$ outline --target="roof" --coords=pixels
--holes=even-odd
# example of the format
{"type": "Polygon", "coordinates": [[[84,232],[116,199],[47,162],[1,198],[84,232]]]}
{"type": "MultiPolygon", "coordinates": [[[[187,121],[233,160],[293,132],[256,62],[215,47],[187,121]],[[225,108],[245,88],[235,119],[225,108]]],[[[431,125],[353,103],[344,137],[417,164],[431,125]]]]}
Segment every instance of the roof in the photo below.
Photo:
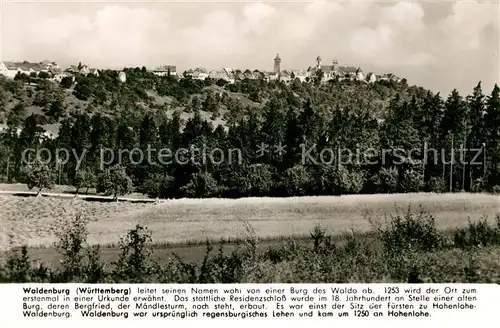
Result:
{"type": "Polygon", "coordinates": [[[50,70],[49,71],[53,74],[58,74],[62,72],[62,69],[53,67],[52,67],[48,69],[50,70]]]}
{"type": "Polygon", "coordinates": [[[18,68],[17,63],[13,62],[8,62],[4,61],[3,64],[5,65],[7,69],[12,70],[14,70],[18,68]]]}
{"type": "Polygon", "coordinates": [[[344,73],[356,73],[358,69],[358,68],[350,66],[342,66],[338,68],[339,72],[344,73]]]}
{"type": "Polygon", "coordinates": [[[244,72],[238,71],[233,71],[232,74],[233,72],[233,76],[234,78],[243,80],[245,77],[243,73],[244,72]]]}
{"type": "Polygon", "coordinates": [[[266,76],[265,75],[264,72],[256,71],[254,71],[253,74],[254,77],[258,79],[258,78],[262,78],[266,76]]]}
{"type": "MultiPolygon", "coordinates": [[[[320,68],[322,72],[327,74],[333,71],[334,71],[334,66],[330,65],[320,65],[322,66],[320,68]]],[[[314,72],[318,69],[315,67],[309,67],[307,71],[314,71],[314,72]]]]}
{"type": "Polygon", "coordinates": [[[385,73],[381,75],[377,75],[377,78],[384,79],[388,79],[395,78],[395,76],[391,73],[385,73]]]}
{"type": "Polygon", "coordinates": [[[7,69],[12,70],[16,70],[20,69],[23,71],[28,71],[31,69],[35,71],[41,71],[43,67],[40,64],[36,63],[30,63],[26,61],[22,62],[3,62],[7,69]]]}
{"type": "Polygon", "coordinates": [[[227,79],[228,77],[227,73],[224,71],[212,71],[209,73],[209,77],[213,79],[227,79]]]}
{"type": "Polygon", "coordinates": [[[301,70],[295,70],[291,72],[296,76],[307,76],[307,71],[301,70]]]}
{"type": "Polygon", "coordinates": [[[331,73],[329,72],[334,71],[334,66],[332,65],[321,65],[321,70],[325,73],[331,73]]]}
{"type": "Polygon", "coordinates": [[[163,65],[154,69],[153,71],[160,72],[168,72],[170,69],[170,72],[176,72],[176,66],[174,65],[163,65]]]}
{"type": "Polygon", "coordinates": [[[199,73],[204,73],[208,74],[209,73],[207,69],[200,67],[198,67],[194,69],[193,72],[196,73],[201,74],[199,73]]]}
{"type": "Polygon", "coordinates": [[[243,76],[246,78],[252,79],[253,77],[254,79],[254,73],[253,73],[249,70],[245,70],[247,71],[243,72],[243,76]]]}

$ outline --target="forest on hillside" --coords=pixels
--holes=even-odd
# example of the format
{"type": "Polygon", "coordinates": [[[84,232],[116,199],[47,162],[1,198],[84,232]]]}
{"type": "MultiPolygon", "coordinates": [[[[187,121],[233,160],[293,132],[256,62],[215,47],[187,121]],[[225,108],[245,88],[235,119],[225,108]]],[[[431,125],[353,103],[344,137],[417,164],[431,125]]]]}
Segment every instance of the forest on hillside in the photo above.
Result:
{"type": "Polygon", "coordinates": [[[76,80],[67,77],[59,83],[38,78],[20,76],[13,80],[0,78],[0,119],[5,126],[0,135],[0,178],[5,182],[19,182],[35,188],[49,188],[54,183],[72,185],[82,190],[93,188],[104,194],[123,195],[134,191],[161,198],[332,195],[367,193],[470,191],[500,192],[500,173],[498,169],[500,158],[500,88],[496,85],[492,91],[483,91],[480,81],[468,96],[455,90],[445,96],[402,82],[382,81],[372,83],[333,80],[323,84],[316,79],[306,82],[296,80],[291,83],[245,79],[232,84],[220,81],[155,76],[144,69],[126,69],[127,81],[121,84],[115,71],[104,71],[98,76],[76,76],[76,80]],[[184,158],[166,163],[159,161],[157,155],[163,149],[184,158]],[[49,138],[43,133],[49,125],[57,126],[57,137],[49,138]],[[138,159],[129,154],[133,149],[136,154],[154,154],[156,160],[138,159]],[[57,162],[54,155],[63,148],[71,155],[57,162]],[[203,148],[211,154],[207,157],[203,152],[203,148]],[[231,150],[237,159],[228,155],[231,150]],[[26,160],[27,149],[31,157],[26,160]]]}

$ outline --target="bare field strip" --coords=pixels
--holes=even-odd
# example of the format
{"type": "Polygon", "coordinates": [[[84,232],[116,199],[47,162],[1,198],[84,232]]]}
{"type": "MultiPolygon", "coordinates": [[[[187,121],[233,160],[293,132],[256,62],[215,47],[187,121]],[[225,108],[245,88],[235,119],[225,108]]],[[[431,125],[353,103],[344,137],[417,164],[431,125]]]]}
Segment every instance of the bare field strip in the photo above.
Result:
{"type": "MultiPolygon", "coordinates": [[[[0,183],[0,194],[11,195],[16,194],[37,194],[37,188],[30,190],[26,184],[16,183],[0,183]]],[[[41,194],[60,194],[60,196],[73,197],[76,192],[76,188],[74,186],[60,185],[55,185],[50,189],[44,189],[41,194]]],[[[86,189],[80,189],[79,193],[79,197],[98,197],[109,198],[112,196],[108,197],[99,196],[96,192],[95,188],[91,188],[88,190],[88,194],[85,193],[86,189]]],[[[149,199],[146,195],[139,193],[132,193],[128,194],[126,198],[139,199],[149,199]]]]}
{"type": "Polygon", "coordinates": [[[335,197],[249,198],[232,200],[226,199],[186,199],[172,200],[158,204],[146,204],[122,202],[91,202],[78,199],[59,199],[61,198],[0,196],[0,251],[11,247],[25,244],[31,247],[50,247],[55,240],[53,229],[58,225],[71,218],[78,212],[85,212],[90,220],[88,241],[92,244],[110,245],[115,243],[138,223],[147,226],[152,232],[153,242],[160,244],[184,244],[190,242],[203,242],[208,239],[215,241],[237,239],[246,236],[245,222],[249,223],[259,238],[276,238],[294,236],[307,236],[316,224],[320,224],[332,234],[340,234],[353,229],[360,232],[366,232],[372,229],[368,217],[383,220],[393,214],[404,214],[409,205],[414,213],[421,209],[434,215],[440,228],[445,229],[463,226],[467,224],[468,219],[477,220],[486,214],[491,221],[500,210],[500,197],[494,195],[461,193],[453,194],[418,194],[358,195],[335,197]]]}

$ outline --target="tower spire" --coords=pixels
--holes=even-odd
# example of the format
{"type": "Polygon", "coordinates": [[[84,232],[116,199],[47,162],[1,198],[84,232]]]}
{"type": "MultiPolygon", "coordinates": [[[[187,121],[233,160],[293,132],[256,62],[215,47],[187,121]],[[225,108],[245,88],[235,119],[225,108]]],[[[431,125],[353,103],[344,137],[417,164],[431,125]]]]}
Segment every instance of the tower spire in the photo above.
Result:
{"type": "Polygon", "coordinates": [[[318,57],[316,59],[317,65],[317,69],[321,69],[321,62],[322,60],[320,56],[318,54],[318,57]]]}
{"type": "Polygon", "coordinates": [[[281,61],[281,59],[279,55],[279,53],[278,53],[275,58],[274,61],[274,73],[279,75],[281,71],[280,65],[281,61]]]}

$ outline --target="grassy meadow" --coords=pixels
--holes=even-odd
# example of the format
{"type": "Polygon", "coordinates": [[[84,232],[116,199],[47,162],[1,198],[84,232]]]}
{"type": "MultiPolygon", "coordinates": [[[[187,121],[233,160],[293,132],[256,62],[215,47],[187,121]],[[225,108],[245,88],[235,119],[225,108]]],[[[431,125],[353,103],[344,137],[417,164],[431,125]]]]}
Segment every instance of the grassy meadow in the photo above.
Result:
{"type": "Polygon", "coordinates": [[[500,282],[500,201],[497,195],[477,194],[418,194],[363,195],[324,197],[217,199],[179,199],[159,203],[103,202],[43,197],[0,196],[0,281],[105,282],[168,282],[175,283],[198,282],[417,282],[500,282]]]}
{"type": "Polygon", "coordinates": [[[357,232],[370,232],[373,228],[371,220],[375,219],[384,223],[385,219],[407,211],[409,207],[412,212],[426,211],[435,215],[438,228],[443,230],[466,226],[469,220],[475,220],[487,215],[492,220],[500,210],[500,198],[494,195],[461,193],[457,194],[419,194],[355,195],[335,197],[261,198],[223,199],[184,199],[172,200],[157,204],[121,202],[93,202],[77,199],[65,199],[38,197],[26,197],[0,196],[0,250],[4,250],[11,246],[27,245],[31,247],[44,248],[51,247],[55,241],[54,229],[76,213],[83,213],[89,218],[88,231],[88,243],[106,246],[112,246],[125,234],[137,224],[147,226],[152,233],[153,244],[202,244],[206,241],[237,240],[245,237],[247,232],[247,223],[253,229],[257,238],[270,240],[292,237],[299,238],[309,236],[309,231],[319,224],[330,234],[337,235],[353,230],[357,232]]]}

